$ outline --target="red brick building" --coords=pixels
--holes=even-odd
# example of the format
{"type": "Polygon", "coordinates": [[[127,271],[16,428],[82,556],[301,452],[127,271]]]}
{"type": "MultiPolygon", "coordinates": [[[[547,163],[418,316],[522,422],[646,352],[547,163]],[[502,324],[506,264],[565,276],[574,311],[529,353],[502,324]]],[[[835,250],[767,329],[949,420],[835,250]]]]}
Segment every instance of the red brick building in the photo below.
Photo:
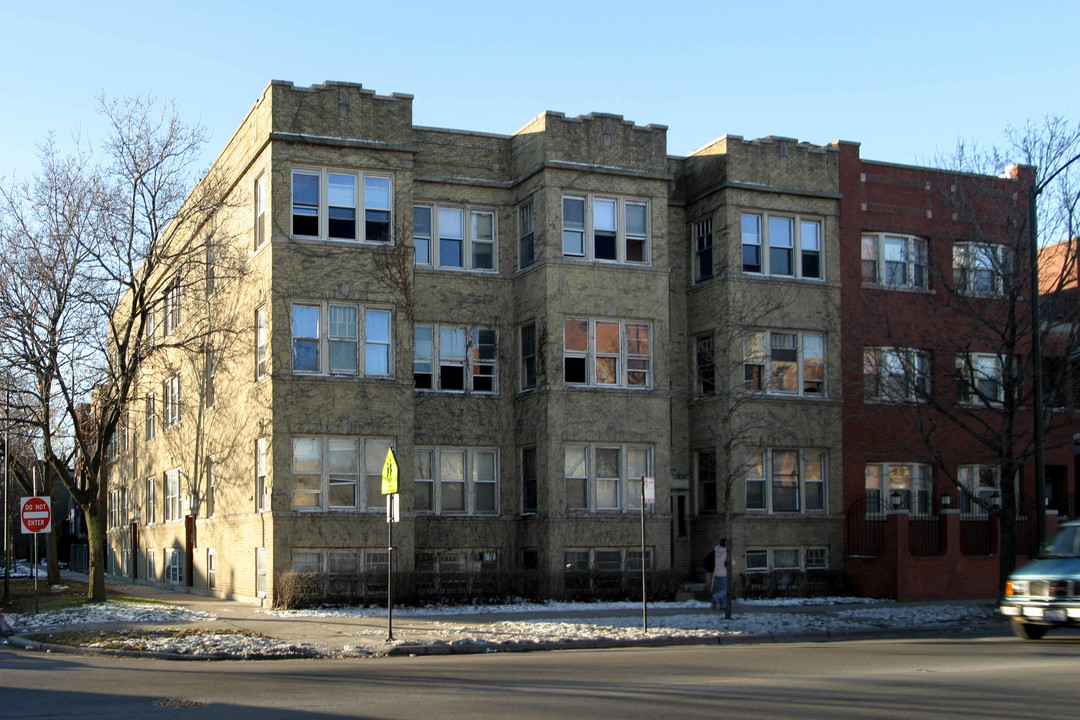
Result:
{"type": "MultiPolygon", "coordinates": [[[[1015,167],[1004,177],[981,176],[862,160],[857,143],[839,142],[842,351],[843,357],[843,489],[845,508],[845,568],[857,594],[904,600],[995,597],[998,593],[1003,554],[1027,555],[1035,546],[1035,478],[1032,440],[1029,257],[1026,223],[1028,188],[1034,177],[1033,167],[1015,167]]],[[[1077,495],[1071,435],[1062,412],[1049,421],[1046,460],[1048,493],[1062,502],[1077,495]]]]}

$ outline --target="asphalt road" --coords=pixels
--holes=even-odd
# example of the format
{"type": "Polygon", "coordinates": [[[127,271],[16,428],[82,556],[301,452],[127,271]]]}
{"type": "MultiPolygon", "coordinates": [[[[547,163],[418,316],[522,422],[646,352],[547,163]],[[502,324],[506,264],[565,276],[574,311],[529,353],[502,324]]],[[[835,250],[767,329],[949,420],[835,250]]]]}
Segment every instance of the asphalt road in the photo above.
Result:
{"type": "Polygon", "coordinates": [[[674,647],[370,659],[233,662],[187,662],[35,653],[0,649],[0,718],[106,717],[277,718],[291,717],[432,718],[691,718],[797,718],[805,720],[856,718],[1069,718],[1078,715],[1076,679],[1080,670],[1080,634],[1063,632],[1038,642],[1024,642],[1002,634],[945,638],[750,645],[674,647]]]}

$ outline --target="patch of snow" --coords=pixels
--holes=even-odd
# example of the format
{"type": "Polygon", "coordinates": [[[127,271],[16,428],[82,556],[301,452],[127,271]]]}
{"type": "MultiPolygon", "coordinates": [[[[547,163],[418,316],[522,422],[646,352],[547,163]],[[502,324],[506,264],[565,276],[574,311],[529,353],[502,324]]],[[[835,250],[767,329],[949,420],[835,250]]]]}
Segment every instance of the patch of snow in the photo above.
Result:
{"type": "Polygon", "coordinates": [[[8,614],[4,616],[12,628],[19,631],[32,631],[54,629],[59,627],[95,623],[150,623],[185,622],[217,619],[213,615],[176,606],[157,603],[107,602],[89,604],[34,614],[8,614]]]}

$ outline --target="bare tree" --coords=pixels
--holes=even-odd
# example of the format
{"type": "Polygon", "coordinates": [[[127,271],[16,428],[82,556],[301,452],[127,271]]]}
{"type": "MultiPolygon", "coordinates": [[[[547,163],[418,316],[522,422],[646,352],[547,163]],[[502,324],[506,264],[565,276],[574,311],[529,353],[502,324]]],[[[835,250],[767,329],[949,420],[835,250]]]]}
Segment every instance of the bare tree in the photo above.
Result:
{"type": "MultiPolygon", "coordinates": [[[[152,351],[150,333],[156,315],[170,323],[168,302],[177,300],[183,289],[204,284],[207,270],[206,223],[226,207],[226,187],[217,175],[208,175],[193,187],[194,165],[207,138],[202,128],[185,126],[173,107],[162,109],[150,98],[111,100],[101,97],[99,106],[111,129],[101,166],[85,147],[63,157],[51,139],[40,150],[40,170],[29,182],[5,184],[0,190],[0,358],[14,376],[30,380],[32,427],[44,463],[66,486],[85,516],[90,552],[90,598],[104,600],[106,479],[110,446],[121,429],[141,371],[152,351]]],[[[161,345],[180,345],[188,349],[205,341],[210,328],[169,336],[161,345]]]]}
{"type": "MultiPolygon", "coordinates": [[[[867,412],[899,418],[900,424],[881,423],[881,427],[904,428],[881,439],[918,455],[956,488],[964,505],[997,519],[1000,531],[1000,582],[1015,568],[1018,517],[1025,512],[1014,478],[1042,449],[1035,439],[1033,416],[1036,365],[1035,343],[1053,337],[1054,355],[1070,359],[1077,348],[1076,323],[1033,324],[1033,287],[1028,181],[1045,194],[1040,213],[1040,241],[1066,241],[1076,235],[1075,211],[1080,192],[1077,174],[1066,169],[1080,151],[1080,129],[1053,117],[1006,130],[1007,144],[984,151],[961,141],[953,153],[936,161],[945,171],[929,171],[926,179],[937,188],[939,199],[962,227],[951,247],[930,253],[927,271],[936,293],[865,293],[865,326],[854,330],[866,347],[881,346],[861,358],[864,382],[880,402],[867,406],[867,412]],[[1006,164],[1006,160],[1037,166],[1032,177],[1026,167],[1006,164]],[[927,353],[916,348],[932,350],[936,360],[931,373],[927,353]],[[956,465],[960,456],[980,467],[956,465]],[[1021,181],[1009,184],[1003,175],[1021,181]]],[[[1044,416],[1047,449],[1072,442],[1071,416],[1049,403],[1044,416]]],[[[1076,261],[1074,244],[1056,268],[1044,268],[1040,278],[1043,294],[1065,290],[1076,261]]],[[[1042,395],[1047,398],[1062,398],[1069,372],[1054,372],[1042,395]]]]}

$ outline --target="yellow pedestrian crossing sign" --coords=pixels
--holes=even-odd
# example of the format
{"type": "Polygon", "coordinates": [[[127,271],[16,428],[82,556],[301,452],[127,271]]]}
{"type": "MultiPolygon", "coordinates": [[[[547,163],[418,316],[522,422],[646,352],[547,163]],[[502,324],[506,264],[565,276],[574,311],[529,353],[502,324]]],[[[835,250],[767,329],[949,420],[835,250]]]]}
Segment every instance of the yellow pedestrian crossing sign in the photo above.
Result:
{"type": "Polygon", "coordinates": [[[385,460],[382,473],[382,494],[389,495],[398,493],[399,481],[399,475],[398,466],[392,448],[389,448],[385,460]]]}

